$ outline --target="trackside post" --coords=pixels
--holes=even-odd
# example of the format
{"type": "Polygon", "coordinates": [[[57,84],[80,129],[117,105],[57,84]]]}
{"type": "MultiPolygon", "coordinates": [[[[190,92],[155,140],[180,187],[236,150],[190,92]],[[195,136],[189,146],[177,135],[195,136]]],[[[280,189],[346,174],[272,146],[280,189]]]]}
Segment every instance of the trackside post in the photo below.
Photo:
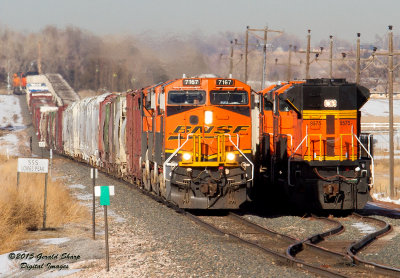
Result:
{"type": "Polygon", "coordinates": [[[20,172],[31,173],[45,173],[45,179],[44,198],[43,219],[43,229],[47,228],[46,227],[46,218],[47,214],[46,210],[47,204],[47,190],[48,176],[48,172],[49,160],[47,159],[22,158],[21,158],[18,158],[17,175],[17,189],[19,185],[19,174],[20,172]]]}
{"type": "Polygon", "coordinates": [[[109,254],[108,233],[108,223],[107,212],[107,208],[110,204],[110,195],[113,196],[114,194],[114,186],[96,186],[95,189],[95,195],[100,197],[100,203],[104,208],[104,212],[105,232],[105,239],[106,259],[106,270],[108,273],[109,269],[109,254]]]}
{"type": "Polygon", "coordinates": [[[98,170],[94,168],[92,168],[90,173],[92,181],[93,186],[92,189],[92,236],[95,241],[95,187],[96,181],[95,181],[98,176],[98,170]]]}

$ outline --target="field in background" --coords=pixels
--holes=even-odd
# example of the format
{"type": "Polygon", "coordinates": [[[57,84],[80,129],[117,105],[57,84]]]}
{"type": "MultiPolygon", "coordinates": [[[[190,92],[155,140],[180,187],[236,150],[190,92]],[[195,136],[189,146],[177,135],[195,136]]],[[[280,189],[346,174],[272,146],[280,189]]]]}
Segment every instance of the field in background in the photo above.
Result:
{"type": "MultiPolygon", "coordinates": [[[[389,158],[382,159],[375,159],[375,183],[371,192],[372,193],[377,193],[381,197],[389,197],[389,158]]],[[[394,162],[395,167],[394,171],[395,175],[395,190],[396,194],[394,200],[400,199],[400,178],[398,174],[400,171],[400,159],[395,159],[395,164],[394,162]]]]}
{"type": "MultiPolygon", "coordinates": [[[[20,179],[19,188],[16,187],[17,167],[17,159],[12,157],[9,161],[5,156],[0,156],[0,183],[2,186],[2,194],[0,194],[0,253],[3,253],[18,249],[26,238],[29,236],[29,231],[34,231],[42,228],[43,220],[44,186],[45,174],[40,174],[20,173],[20,179]]],[[[62,228],[64,224],[73,222],[77,223],[88,219],[86,209],[70,196],[68,189],[58,181],[53,181],[49,177],[48,182],[47,209],[47,214],[46,227],[53,228],[62,228]]]]}

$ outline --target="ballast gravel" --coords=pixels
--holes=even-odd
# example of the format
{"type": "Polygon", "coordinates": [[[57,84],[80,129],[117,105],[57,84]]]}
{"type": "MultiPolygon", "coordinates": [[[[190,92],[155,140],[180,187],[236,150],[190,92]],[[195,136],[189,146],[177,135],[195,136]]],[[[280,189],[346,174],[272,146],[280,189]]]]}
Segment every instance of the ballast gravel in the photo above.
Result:
{"type": "MultiPolygon", "coordinates": [[[[313,274],[283,264],[253,248],[242,245],[223,236],[218,236],[194,223],[186,217],[144,195],[130,185],[108,177],[100,173],[96,185],[115,185],[115,196],[111,198],[111,204],[109,208],[114,215],[118,216],[119,222],[113,218],[109,219],[110,265],[110,272],[106,272],[104,268],[104,260],[92,260],[87,262],[78,262],[70,267],[83,269],[80,272],[71,276],[90,277],[218,277],[313,277],[313,274]]],[[[66,174],[70,183],[74,183],[75,178],[89,173],[89,167],[60,157],[61,161],[58,166],[66,174]]],[[[91,189],[91,179],[83,179],[78,180],[84,187],[73,186],[72,189],[82,195],[89,194],[91,189]]],[[[101,220],[102,216],[101,209],[97,208],[97,215],[101,220]]],[[[100,220],[98,230],[102,229],[102,221],[100,220]]]]}

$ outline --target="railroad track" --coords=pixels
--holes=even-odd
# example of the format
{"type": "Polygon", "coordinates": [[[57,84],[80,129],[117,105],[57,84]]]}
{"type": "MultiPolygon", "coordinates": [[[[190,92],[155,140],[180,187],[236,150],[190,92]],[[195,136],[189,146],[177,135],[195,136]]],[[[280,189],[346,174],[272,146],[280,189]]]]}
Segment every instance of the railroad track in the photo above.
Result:
{"type": "MultiPolygon", "coordinates": [[[[382,275],[392,277],[399,277],[400,273],[399,269],[389,267],[370,262],[364,261],[356,256],[357,252],[367,245],[378,236],[388,232],[388,224],[386,223],[384,228],[376,232],[365,237],[347,248],[348,254],[333,251],[316,245],[326,237],[342,232],[344,228],[340,222],[331,219],[316,217],[316,219],[329,222],[337,226],[327,231],[312,236],[304,240],[298,240],[294,238],[268,229],[260,226],[236,214],[230,212],[225,216],[197,216],[186,212],[186,215],[202,226],[220,235],[229,237],[251,246],[255,247],[262,251],[271,255],[277,259],[296,267],[321,275],[328,277],[377,277],[377,275],[382,275]]],[[[382,221],[373,218],[367,218],[371,220],[382,221]]]]}
{"type": "MultiPolygon", "coordinates": [[[[196,215],[176,206],[156,195],[125,181],[129,185],[139,191],[158,202],[162,203],[189,218],[199,225],[221,236],[230,238],[239,242],[255,248],[274,257],[279,261],[284,263],[290,266],[295,267],[326,277],[376,277],[381,274],[385,277],[400,277],[400,269],[395,268],[366,261],[355,255],[378,237],[390,231],[390,225],[382,220],[354,214],[354,216],[365,220],[378,222],[382,229],[366,236],[351,245],[347,244],[339,247],[340,243],[335,243],[337,249],[346,249],[348,253],[337,252],[317,245],[327,237],[340,233],[344,231],[344,227],[339,221],[323,217],[313,217],[319,220],[327,222],[337,226],[327,231],[313,235],[303,240],[299,240],[295,238],[266,228],[252,222],[234,213],[230,212],[222,216],[196,215]]],[[[115,177],[104,173],[109,177],[115,179],[115,177]]]]}

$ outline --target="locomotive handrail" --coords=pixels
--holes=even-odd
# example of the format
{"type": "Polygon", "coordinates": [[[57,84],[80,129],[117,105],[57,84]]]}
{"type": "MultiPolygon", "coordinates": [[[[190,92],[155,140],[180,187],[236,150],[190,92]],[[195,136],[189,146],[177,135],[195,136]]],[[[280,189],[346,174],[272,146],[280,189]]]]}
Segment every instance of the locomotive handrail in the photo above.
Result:
{"type": "Polygon", "coordinates": [[[369,185],[372,187],[374,184],[374,159],[370,152],[369,152],[361,142],[358,137],[354,134],[352,135],[356,138],[360,145],[367,153],[371,159],[371,163],[372,169],[371,168],[372,181],[369,185]]]}
{"type": "MultiPolygon", "coordinates": [[[[322,154],[321,156],[322,152],[322,134],[312,134],[308,135],[308,137],[309,139],[313,136],[315,137],[319,137],[319,154],[320,152],[319,156],[319,159],[321,162],[322,158],[321,160],[322,154]]],[[[308,156],[311,161],[311,157],[310,152],[311,148],[312,147],[308,148],[308,156]]],[[[315,160],[316,156],[316,154],[314,151],[313,153],[313,157],[315,160]]],[[[308,141],[310,141],[312,140],[308,140],[307,140],[307,145],[306,146],[310,145],[311,147],[311,142],[309,144],[308,141]]]]}
{"type": "Polygon", "coordinates": [[[288,185],[291,186],[295,186],[291,184],[290,173],[290,163],[292,158],[303,143],[308,137],[308,125],[306,125],[306,134],[305,136],[295,150],[291,155],[288,160],[288,185]]]}
{"type": "Polygon", "coordinates": [[[177,148],[174,153],[171,154],[163,164],[163,175],[165,180],[168,181],[166,177],[166,166],[171,166],[166,164],[169,163],[169,162],[179,151],[188,141],[189,140],[189,136],[193,135],[193,133],[189,133],[187,136],[187,138],[184,143],[177,148]]]}
{"type": "Polygon", "coordinates": [[[252,176],[250,180],[247,181],[252,181],[254,177],[254,165],[248,157],[244,155],[244,154],[233,141],[232,142],[231,135],[229,134],[225,134],[223,135],[228,136],[229,140],[232,144],[246,160],[249,162],[252,167],[252,176]]]}
{"type": "MultiPolygon", "coordinates": [[[[343,159],[342,160],[343,146],[343,136],[351,136],[352,140],[352,147],[351,145],[352,150],[350,151],[352,151],[350,159],[355,160],[354,155],[354,145],[353,138],[352,136],[354,135],[353,132],[350,134],[340,134],[340,153],[339,160],[342,161],[343,159]]],[[[350,154],[349,155],[350,157],[350,154]]]]}

